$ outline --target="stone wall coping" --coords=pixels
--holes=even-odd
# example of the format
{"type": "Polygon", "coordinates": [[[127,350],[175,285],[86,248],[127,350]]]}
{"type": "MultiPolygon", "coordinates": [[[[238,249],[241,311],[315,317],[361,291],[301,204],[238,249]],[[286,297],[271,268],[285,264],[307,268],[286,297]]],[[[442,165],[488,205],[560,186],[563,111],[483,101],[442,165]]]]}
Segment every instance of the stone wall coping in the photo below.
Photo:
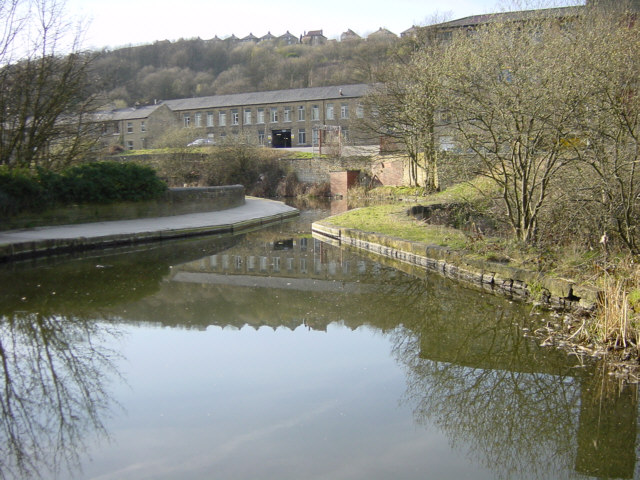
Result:
{"type": "Polygon", "coordinates": [[[355,229],[337,227],[321,222],[316,222],[311,225],[314,236],[336,245],[352,247],[421,267],[459,281],[476,285],[494,292],[527,301],[535,302],[551,307],[570,310],[581,309],[593,310],[596,306],[601,292],[594,287],[578,284],[570,279],[555,277],[503,263],[481,259],[464,252],[444,246],[423,243],[371,232],[366,232],[355,229]]]}

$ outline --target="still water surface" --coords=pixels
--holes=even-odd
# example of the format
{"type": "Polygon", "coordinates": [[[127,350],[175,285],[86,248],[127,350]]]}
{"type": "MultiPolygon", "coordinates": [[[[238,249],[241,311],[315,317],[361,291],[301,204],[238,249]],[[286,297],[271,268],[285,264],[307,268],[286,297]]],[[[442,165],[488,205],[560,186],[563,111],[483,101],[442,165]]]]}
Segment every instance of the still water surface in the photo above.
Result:
{"type": "Polygon", "coordinates": [[[637,478],[637,390],[605,379],[596,366],[551,350],[541,349],[523,333],[548,314],[531,316],[531,308],[400,266],[386,265],[310,238],[310,220],[326,212],[304,212],[299,220],[236,237],[200,239],[72,258],[4,265],[0,270],[0,373],[1,377],[0,478],[27,478],[38,473],[45,478],[123,479],[349,479],[637,478]]]}

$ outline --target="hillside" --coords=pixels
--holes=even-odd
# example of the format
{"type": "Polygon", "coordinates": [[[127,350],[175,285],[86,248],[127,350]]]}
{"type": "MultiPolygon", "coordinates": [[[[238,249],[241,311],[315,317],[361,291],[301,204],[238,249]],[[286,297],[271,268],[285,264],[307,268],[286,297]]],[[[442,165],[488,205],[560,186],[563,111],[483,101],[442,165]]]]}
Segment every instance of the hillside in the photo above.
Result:
{"type": "Polygon", "coordinates": [[[150,103],[160,100],[211,95],[341,84],[372,82],[386,61],[397,52],[402,42],[398,39],[352,40],[342,42],[330,41],[323,45],[279,45],[273,42],[248,43],[226,40],[183,39],[173,42],[159,41],[152,44],[99,52],[93,62],[93,93],[103,96],[120,107],[150,103]]]}

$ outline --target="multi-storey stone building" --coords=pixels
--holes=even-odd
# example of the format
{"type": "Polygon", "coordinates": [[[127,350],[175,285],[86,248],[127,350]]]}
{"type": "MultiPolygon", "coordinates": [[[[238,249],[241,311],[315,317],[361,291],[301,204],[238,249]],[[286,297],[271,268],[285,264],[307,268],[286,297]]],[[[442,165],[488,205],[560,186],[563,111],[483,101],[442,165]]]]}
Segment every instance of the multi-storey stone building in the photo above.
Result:
{"type": "Polygon", "coordinates": [[[364,109],[361,102],[369,86],[364,84],[306,88],[202,97],[170,100],[164,102],[176,115],[180,124],[186,128],[199,128],[216,143],[230,136],[241,136],[265,146],[280,148],[317,145],[330,135],[339,135],[344,139],[350,139],[350,127],[355,119],[364,117],[364,109]]]}

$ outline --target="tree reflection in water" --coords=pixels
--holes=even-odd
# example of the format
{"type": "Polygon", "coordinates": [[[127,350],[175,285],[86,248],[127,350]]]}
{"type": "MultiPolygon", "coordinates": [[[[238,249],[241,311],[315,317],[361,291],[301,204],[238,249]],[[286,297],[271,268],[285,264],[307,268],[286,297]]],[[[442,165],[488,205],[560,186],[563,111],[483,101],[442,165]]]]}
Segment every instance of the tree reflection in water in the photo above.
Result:
{"type": "Polygon", "coordinates": [[[594,368],[570,362],[564,353],[544,351],[522,336],[521,329],[513,324],[516,312],[490,298],[468,297],[460,289],[455,296],[439,287],[441,280],[409,280],[406,290],[424,314],[407,321],[391,334],[394,357],[406,368],[407,388],[403,401],[412,406],[416,423],[426,426],[435,425],[447,435],[453,448],[464,449],[472,459],[495,473],[497,478],[577,478],[584,474],[612,478],[632,478],[634,474],[636,450],[637,389],[622,385],[594,373],[594,368]]]}
{"type": "Polygon", "coordinates": [[[78,469],[88,435],[107,436],[103,422],[113,404],[107,389],[108,374],[117,374],[114,361],[118,355],[101,345],[103,338],[118,334],[115,330],[103,324],[67,316],[14,312],[0,318],[0,371],[3,381],[0,397],[0,477],[8,479],[38,476],[45,471],[57,473],[78,469]]]}

